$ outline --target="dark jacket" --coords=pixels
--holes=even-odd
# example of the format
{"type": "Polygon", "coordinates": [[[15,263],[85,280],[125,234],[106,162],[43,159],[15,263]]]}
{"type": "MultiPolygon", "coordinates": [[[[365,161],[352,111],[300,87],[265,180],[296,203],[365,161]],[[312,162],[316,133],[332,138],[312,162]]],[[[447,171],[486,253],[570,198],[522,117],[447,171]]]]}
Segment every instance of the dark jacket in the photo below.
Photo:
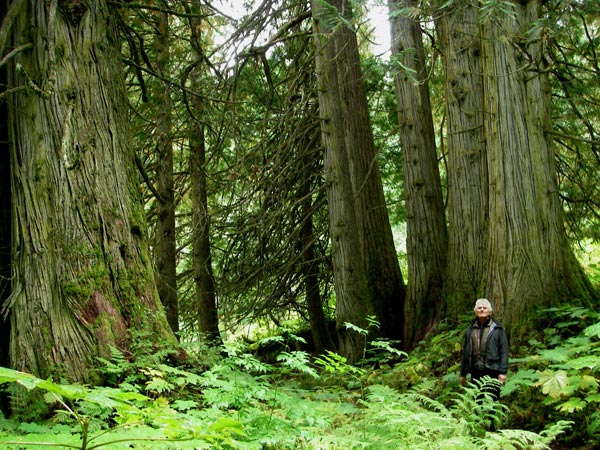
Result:
{"type": "MultiPolygon", "coordinates": [[[[492,319],[485,349],[485,364],[487,369],[497,372],[500,374],[506,374],[508,369],[508,340],[505,332],[500,323],[492,319]]],[[[471,333],[474,325],[477,319],[474,319],[468,327],[465,333],[462,348],[462,356],[460,372],[460,376],[465,376],[472,371],[472,348],[471,333]]]]}

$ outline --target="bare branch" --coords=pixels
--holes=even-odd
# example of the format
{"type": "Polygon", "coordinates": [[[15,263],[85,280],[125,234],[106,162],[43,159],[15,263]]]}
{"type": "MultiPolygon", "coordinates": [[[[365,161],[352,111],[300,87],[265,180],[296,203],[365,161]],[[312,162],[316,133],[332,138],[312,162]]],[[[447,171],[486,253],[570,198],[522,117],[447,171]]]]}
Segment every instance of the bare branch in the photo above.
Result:
{"type": "Polygon", "coordinates": [[[0,68],[7,64],[10,59],[20,52],[24,50],[32,47],[32,43],[27,43],[15,48],[0,60],[0,68]]]}
{"type": "Polygon", "coordinates": [[[2,54],[6,45],[10,30],[17,14],[24,3],[24,0],[15,0],[10,6],[0,26],[0,54],[2,54]]]}

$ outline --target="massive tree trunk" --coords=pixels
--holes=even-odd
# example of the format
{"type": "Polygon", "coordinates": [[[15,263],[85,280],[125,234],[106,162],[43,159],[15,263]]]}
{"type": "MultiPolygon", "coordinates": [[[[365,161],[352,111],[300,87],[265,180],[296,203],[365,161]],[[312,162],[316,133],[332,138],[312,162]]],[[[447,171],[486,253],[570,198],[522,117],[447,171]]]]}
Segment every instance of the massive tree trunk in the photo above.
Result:
{"type": "MultiPolygon", "coordinates": [[[[198,330],[201,337],[206,339],[211,345],[218,345],[222,344],[219,328],[218,312],[212,264],[212,256],[210,240],[210,215],[208,209],[208,201],[206,163],[206,143],[204,125],[201,120],[205,120],[203,100],[199,95],[194,95],[191,100],[192,111],[195,116],[190,119],[189,135],[190,145],[190,176],[191,182],[193,274],[195,283],[196,299],[198,315],[198,330]]],[[[192,39],[191,43],[197,60],[191,74],[192,92],[202,92],[202,87],[200,71],[202,66],[202,42],[200,34],[201,26],[200,19],[202,10],[199,0],[194,0],[191,9],[190,27],[192,39]]]]}
{"type": "Polygon", "coordinates": [[[149,254],[143,213],[129,140],[126,96],[120,59],[115,13],[104,0],[81,2],[31,0],[24,2],[13,28],[14,45],[32,45],[10,61],[8,86],[22,89],[10,97],[9,114],[13,211],[13,274],[9,313],[11,328],[9,355],[11,367],[46,377],[54,374],[81,381],[89,380],[96,355],[108,356],[111,345],[128,352],[133,335],[143,333],[152,341],[173,340],[158,298],[149,254]]]}
{"type": "Polygon", "coordinates": [[[403,163],[407,234],[408,280],[404,339],[407,346],[411,346],[433,322],[440,308],[447,248],[447,236],[440,176],[438,168],[434,129],[429,95],[428,78],[419,21],[397,13],[401,9],[408,10],[416,5],[415,1],[390,0],[392,53],[405,67],[395,69],[395,82],[403,163]]]}
{"type": "MultiPolygon", "coordinates": [[[[323,45],[326,53],[317,56],[322,67],[317,73],[321,75],[320,103],[325,121],[325,141],[328,150],[344,156],[343,163],[332,160],[333,168],[338,171],[339,183],[344,185],[346,200],[349,206],[345,212],[356,215],[352,222],[356,224],[356,235],[347,235],[346,239],[358,239],[361,252],[347,256],[356,258],[362,254],[362,271],[366,279],[366,297],[363,301],[368,308],[364,311],[374,314],[380,325],[380,330],[370,330],[392,340],[402,340],[405,290],[395,248],[381,181],[370,121],[363,77],[361,71],[356,33],[348,24],[354,18],[349,2],[345,0],[328,2],[335,9],[337,16],[329,9],[325,10],[322,5],[312,4],[317,24],[317,39],[325,40],[323,45]],[[326,102],[336,103],[327,107],[326,102]],[[350,184],[345,178],[350,175],[350,184]]],[[[340,222],[332,219],[332,225],[339,226],[340,222]]],[[[365,317],[359,322],[365,325],[365,317]]],[[[332,232],[332,240],[337,237],[332,232]]],[[[336,290],[339,282],[336,278],[336,290]]]]}
{"type": "MultiPolygon", "coordinates": [[[[363,75],[361,69],[356,31],[345,25],[341,25],[336,31],[337,55],[335,60],[340,86],[340,98],[344,119],[346,150],[348,154],[353,193],[356,200],[356,211],[364,260],[368,294],[377,320],[380,326],[380,330],[371,330],[384,337],[397,341],[403,341],[405,289],[396,252],[381,179],[370,119],[363,75]]],[[[353,18],[351,3],[347,0],[337,2],[337,9],[347,22],[352,22],[353,18]]]]}
{"type": "Polygon", "coordinates": [[[505,322],[513,329],[525,330],[523,322],[531,317],[531,312],[543,307],[574,299],[588,299],[595,295],[568,245],[565,234],[557,187],[553,149],[546,131],[550,129],[549,92],[545,77],[542,44],[540,40],[526,41],[527,31],[540,17],[542,0],[532,0],[524,2],[513,2],[515,15],[499,14],[485,21],[482,27],[485,135],[488,146],[489,194],[489,229],[487,278],[484,290],[505,322]]]}
{"type": "Polygon", "coordinates": [[[447,10],[441,10],[436,24],[440,42],[445,71],[445,95],[447,130],[448,229],[449,241],[447,262],[444,283],[444,295],[449,315],[455,318],[469,309],[475,299],[486,294],[480,290],[484,277],[487,258],[488,196],[488,182],[485,138],[483,128],[483,80],[482,76],[478,8],[469,2],[452,4],[447,10]]]}
{"type": "MultiPolygon", "coordinates": [[[[153,93],[157,106],[155,131],[156,151],[156,184],[158,196],[156,200],[156,213],[157,219],[154,240],[154,255],[157,270],[158,292],[166,313],[168,323],[175,334],[179,333],[179,319],[177,285],[177,251],[175,221],[174,177],[172,125],[172,108],[171,89],[169,80],[169,67],[171,63],[169,36],[169,16],[166,11],[156,12],[156,29],[155,42],[156,62],[155,66],[160,78],[153,93]]],[[[166,1],[162,6],[166,8],[166,1]]]]}
{"type": "MultiPolygon", "coordinates": [[[[341,24],[338,18],[331,18],[330,10],[317,0],[312,0],[312,8],[314,23],[316,68],[319,85],[319,101],[323,142],[325,146],[325,179],[329,210],[332,259],[334,274],[336,298],[336,319],[339,337],[339,352],[351,362],[355,362],[362,357],[364,346],[364,335],[346,328],[344,324],[348,322],[363,329],[367,329],[367,317],[374,312],[367,286],[364,256],[359,225],[355,195],[350,177],[351,169],[349,142],[345,123],[351,112],[345,110],[343,82],[345,73],[343,69],[345,63],[340,56],[343,46],[348,44],[343,39],[344,34],[340,32],[341,24]]],[[[337,10],[341,10],[341,1],[330,2],[337,10]]]]}

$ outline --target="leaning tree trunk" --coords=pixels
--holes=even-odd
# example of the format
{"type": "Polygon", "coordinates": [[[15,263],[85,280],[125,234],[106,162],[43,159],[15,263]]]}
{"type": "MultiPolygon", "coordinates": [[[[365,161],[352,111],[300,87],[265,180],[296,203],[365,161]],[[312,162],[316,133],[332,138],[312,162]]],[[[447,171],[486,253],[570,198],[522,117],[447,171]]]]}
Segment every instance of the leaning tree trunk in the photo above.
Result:
{"type": "Polygon", "coordinates": [[[448,230],[449,241],[444,288],[444,297],[449,315],[455,318],[467,311],[475,299],[486,294],[479,290],[484,279],[487,256],[488,186],[486,147],[483,126],[483,80],[481,72],[481,60],[478,7],[469,2],[452,4],[448,9],[441,10],[436,24],[440,42],[445,71],[445,95],[447,130],[448,230]]]}
{"type": "Polygon", "coordinates": [[[143,333],[154,342],[173,339],[159,302],[148,252],[144,218],[138,191],[138,180],[133,168],[134,155],[129,147],[127,108],[114,11],[103,0],[80,2],[30,0],[25,2],[13,27],[14,46],[31,43],[31,48],[18,54],[10,63],[9,86],[22,89],[10,98],[9,116],[13,197],[13,274],[9,313],[11,322],[10,362],[13,367],[44,377],[59,373],[71,380],[88,380],[93,376],[90,370],[98,355],[108,355],[111,346],[128,352],[133,335],[143,333]]]}
{"type": "MultiPolygon", "coordinates": [[[[154,254],[156,265],[159,296],[165,310],[168,322],[173,332],[178,336],[179,330],[179,315],[177,285],[177,254],[174,187],[173,141],[172,132],[172,110],[171,87],[168,81],[169,75],[169,67],[171,63],[169,39],[169,16],[167,12],[161,11],[156,13],[156,29],[155,42],[156,62],[155,66],[160,78],[155,87],[154,96],[157,106],[155,130],[156,150],[156,188],[158,196],[156,200],[156,227],[154,239],[154,254]]],[[[162,7],[168,7],[164,1],[162,7]]]]}
{"type": "Polygon", "coordinates": [[[544,62],[540,40],[526,41],[527,31],[541,16],[541,0],[514,2],[515,16],[499,14],[483,23],[482,32],[485,134],[488,145],[489,193],[489,231],[486,293],[505,322],[513,329],[526,330],[525,323],[531,316],[531,312],[543,307],[574,299],[588,299],[595,295],[567,243],[559,201],[553,150],[546,131],[550,129],[549,92],[544,74],[544,62]]]}
{"type": "MultiPolygon", "coordinates": [[[[334,274],[336,298],[336,322],[339,338],[339,352],[351,363],[358,361],[363,355],[365,339],[364,335],[346,327],[344,323],[350,323],[363,329],[367,329],[367,318],[373,311],[367,288],[367,281],[359,228],[356,212],[355,196],[349,174],[351,170],[345,123],[350,112],[345,110],[343,102],[342,72],[337,66],[344,63],[340,58],[341,47],[346,44],[341,38],[339,18],[332,21],[329,10],[320,0],[312,0],[312,10],[314,22],[316,69],[319,87],[319,103],[323,141],[325,148],[324,168],[329,211],[332,260],[334,274]]],[[[339,10],[341,1],[330,2],[339,10]]]]}
{"type": "Polygon", "coordinates": [[[398,67],[395,72],[395,82],[403,163],[407,234],[408,278],[404,340],[407,346],[411,346],[433,323],[442,302],[442,280],[446,262],[447,236],[440,177],[438,166],[433,122],[420,23],[397,11],[406,10],[416,6],[416,1],[389,0],[391,19],[392,53],[406,69],[398,67]]]}

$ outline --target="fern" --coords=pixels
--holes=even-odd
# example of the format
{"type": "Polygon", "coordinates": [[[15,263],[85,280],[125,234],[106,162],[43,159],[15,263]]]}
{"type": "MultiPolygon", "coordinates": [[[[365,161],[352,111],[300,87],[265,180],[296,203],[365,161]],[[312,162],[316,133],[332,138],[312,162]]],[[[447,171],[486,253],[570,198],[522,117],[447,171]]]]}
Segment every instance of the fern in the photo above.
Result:
{"type": "Polygon", "coordinates": [[[309,355],[305,352],[295,351],[297,352],[283,352],[278,355],[277,361],[281,362],[283,366],[292,370],[293,371],[311,376],[313,378],[318,379],[319,377],[317,372],[310,364],[309,355]]]}
{"type": "Polygon", "coordinates": [[[33,446],[60,446],[83,450],[91,450],[107,446],[113,448],[130,448],[133,442],[152,442],[152,448],[172,448],[172,442],[178,442],[178,448],[184,448],[183,442],[190,443],[191,448],[197,448],[204,443],[210,442],[231,441],[232,434],[239,435],[240,423],[231,420],[230,424],[236,423],[236,427],[221,428],[218,433],[213,432],[208,423],[182,419],[178,412],[170,407],[166,399],[155,401],[141,394],[107,387],[88,388],[75,385],[64,385],[40,379],[32,375],[0,367],[0,383],[15,383],[32,390],[41,390],[47,393],[46,398],[50,399],[61,408],[58,413],[70,418],[76,427],[61,425],[55,427],[35,424],[21,425],[20,429],[14,429],[13,434],[0,437],[0,441],[5,449],[29,448],[33,446]],[[105,429],[102,424],[109,416],[96,411],[109,411],[111,420],[118,425],[105,429]]]}

